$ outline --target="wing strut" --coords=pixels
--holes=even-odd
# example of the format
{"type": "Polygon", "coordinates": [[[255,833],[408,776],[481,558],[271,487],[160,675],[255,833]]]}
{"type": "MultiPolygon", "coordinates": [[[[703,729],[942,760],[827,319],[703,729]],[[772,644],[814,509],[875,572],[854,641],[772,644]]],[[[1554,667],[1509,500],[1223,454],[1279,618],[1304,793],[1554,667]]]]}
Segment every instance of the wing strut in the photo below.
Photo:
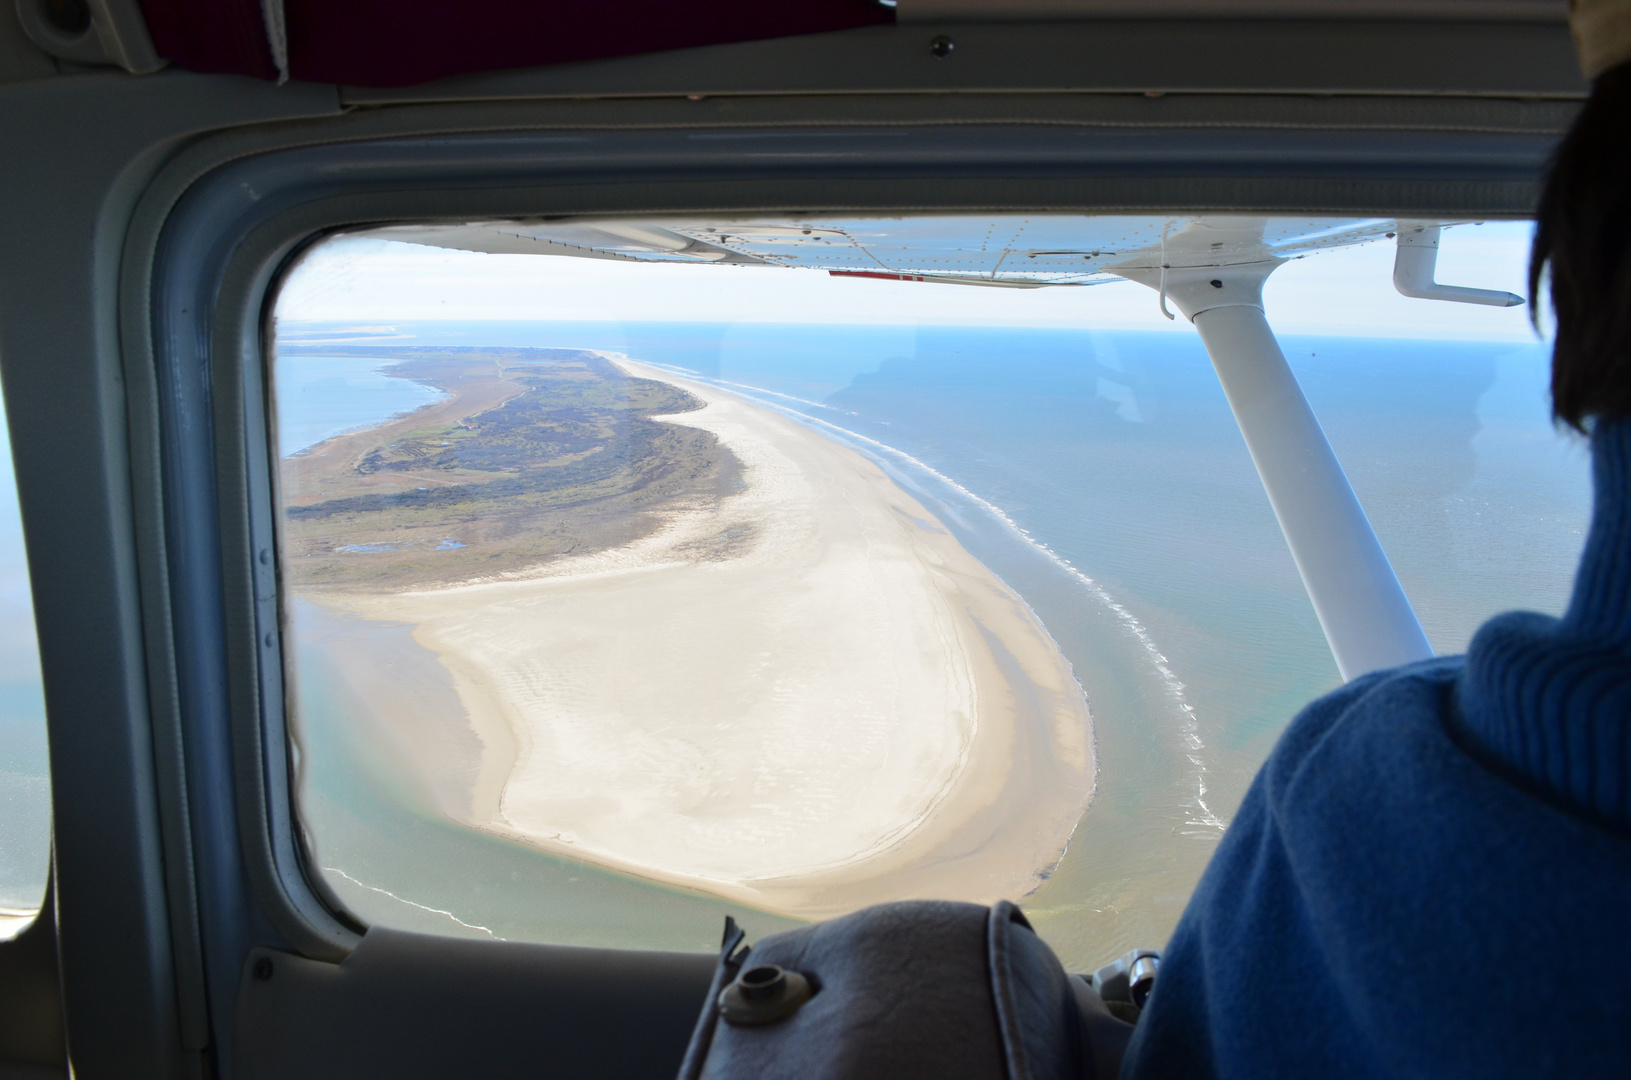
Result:
{"type": "MultiPolygon", "coordinates": [[[[1290,368],[1265,317],[1261,296],[1263,282],[1282,260],[1274,259],[1242,265],[1163,269],[1166,296],[1194,323],[1209,353],[1344,680],[1387,667],[1432,657],[1432,649],[1373,529],[1290,368]]],[[[1154,288],[1153,274],[1125,274],[1154,288]]]]}

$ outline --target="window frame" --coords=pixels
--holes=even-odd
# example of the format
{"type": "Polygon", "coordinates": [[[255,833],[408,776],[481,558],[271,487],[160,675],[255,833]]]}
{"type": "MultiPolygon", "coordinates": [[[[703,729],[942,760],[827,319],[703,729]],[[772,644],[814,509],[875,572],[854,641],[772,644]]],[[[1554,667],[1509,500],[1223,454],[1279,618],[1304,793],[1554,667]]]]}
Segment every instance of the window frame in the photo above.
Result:
{"type": "Polygon", "coordinates": [[[697,122],[684,101],[363,112],[341,119],[211,137],[186,150],[163,170],[138,207],[122,275],[123,338],[131,397],[133,472],[154,478],[137,492],[136,515],[153,720],[160,800],[182,1029],[191,1045],[230,1048],[230,1026],[246,955],[268,947],[331,963],[345,958],[364,932],[304,866],[291,788],[278,556],[277,459],[268,435],[268,331],[280,280],[308,245],[334,232],[387,223],[562,215],[929,212],[1267,212],[1365,216],[1528,217],[1547,152],[1575,106],[1556,102],[1537,131],[1534,102],[1411,102],[1416,118],[1398,123],[1398,102],[1348,102],[1346,119],[1284,124],[1280,104],[1198,95],[1184,124],[1130,128],[1115,118],[1118,102],[1087,99],[1043,123],[1025,102],[946,97],[930,122],[917,102],[857,113],[840,100],[796,123],[697,122]]]}

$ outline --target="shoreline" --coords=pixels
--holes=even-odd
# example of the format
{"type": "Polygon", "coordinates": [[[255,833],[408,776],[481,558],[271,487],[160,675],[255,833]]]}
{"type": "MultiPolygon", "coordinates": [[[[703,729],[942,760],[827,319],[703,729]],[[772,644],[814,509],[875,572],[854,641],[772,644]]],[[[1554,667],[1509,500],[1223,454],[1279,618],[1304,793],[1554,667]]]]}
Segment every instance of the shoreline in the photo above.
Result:
{"type": "Polygon", "coordinates": [[[960,546],[936,519],[863,456],[735,395],[615,356],[606,357],[631,374],[678,386],[707,403],[705,409],[658,419],[709,430],[743,462],[743,490],[672,511],[652,534],[624,547],[553,561],[525,574],[417,592],[311,597],[368,619],[411,624],[415,641],[442,659],[483,749],[468,824],[548,850],[798,917],[817,918],[888,899],[929,896],[984,901],[1022,896],[1038,886],[1062,854],[1094,788],[1096,766],[1090,712],[1068,663],[1024,601],[960,546]],[[718,715],[722,693],[736,715],[718,715]]]}

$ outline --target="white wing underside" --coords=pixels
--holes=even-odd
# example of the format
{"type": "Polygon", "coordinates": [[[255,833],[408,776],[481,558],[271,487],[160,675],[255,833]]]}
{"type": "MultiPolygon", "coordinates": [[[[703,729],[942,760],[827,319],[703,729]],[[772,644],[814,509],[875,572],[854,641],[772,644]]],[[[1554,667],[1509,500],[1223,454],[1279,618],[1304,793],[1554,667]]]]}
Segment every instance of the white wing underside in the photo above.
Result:
{"type": "MultiPolygon", "coordinates": [[[[1227,215],[1149,216],[1102,216],[1037,214],[760,219],[676,219],[473,222],[398,226],[370,231],[376,237],[460,250],[509,254],[525,253],[649,262],[774,266],[889,279],[1006,287],[1079,286],[1099,284],[1152,271],[1238,265],[1299,258],[1324,250],[1389,239],[1402,228],[1399,220],[1227,215]]],[[[1453,222],[1406,222],[1405,227],[1448,225],[1453,222]]]]}

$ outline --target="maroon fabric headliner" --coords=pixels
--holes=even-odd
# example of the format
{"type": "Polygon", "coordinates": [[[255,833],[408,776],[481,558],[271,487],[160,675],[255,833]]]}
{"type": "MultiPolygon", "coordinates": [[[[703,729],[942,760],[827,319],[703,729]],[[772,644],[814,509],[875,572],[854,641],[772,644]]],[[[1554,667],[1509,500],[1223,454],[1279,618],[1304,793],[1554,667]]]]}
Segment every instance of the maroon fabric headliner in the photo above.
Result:
{"type": "Polygon", "coordinates": [[[157,52],[179,66],[201,72],[245,74],[265,79],[275,79],[278,73],[269,48],[259,5],[253,0],[144,0],[142,7],[157,52]]]}
{"type": "MultiPolygon", "coordinates": [[[[705,4],[658,0],[284,0],[291,78],[370,87],[402,86],[465,73],[549,64],[838,30],[893,21],[893,12],[871,0],[711,0],[705,4]]],[[[141,0],[157,51],[176,65],[193,71],[243,74],[271,80],[277,76],[258,0],[141,0]]]]}

